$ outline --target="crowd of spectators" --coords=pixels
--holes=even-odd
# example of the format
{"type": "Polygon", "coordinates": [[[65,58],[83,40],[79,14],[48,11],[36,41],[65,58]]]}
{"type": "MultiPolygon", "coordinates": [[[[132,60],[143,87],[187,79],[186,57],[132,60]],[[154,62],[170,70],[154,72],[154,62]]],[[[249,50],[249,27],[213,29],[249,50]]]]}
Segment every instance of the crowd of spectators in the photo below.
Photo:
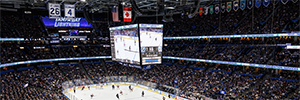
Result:
{"type": "Polygon", "coordinates": [[[294,93],[292,97],[289,99],[296,100],[300,99],[300,91],[296,91],[296,93],[294,93]]]}
{"type": "Polygon", "coordinates": [[[300,64],[299,65],[300,59],[300,51],[298,50],[291,50],[283,49],[282,51],[278,52],[276,52],[276,54],[274,58],[270,61],[270,64],[273,64],[285,66],[299,66],[300,64]]]}
{"type": "MultiPolygon", "coordinates": [[[[176,65],[169,65],[163,64],[154,66],[148,70],[125,66],[115,62],[111,62],[103,64],[99,63],[79,64],[72,63],[68,64],[58,64],[58,66],[36,67],[21,71],[17,71],[1,74],[2,85],[1,91],[8,90],[2,94],[2,98],[13,98],[28,95],[28,98],[51,98],[66,99],[60,91],[63,82],[71,80],[71,82],[78,86],[92,83],[83,83],[75,80],[93,80],[94,83],[105,82],[104,77],[109,76],[133,76],[137,79],[151,82],[158,83],[160,87],[167,86],[171,86],[179,89],[179,95],[186,97],[192,93],[197,93],[212,98],[228,99],[232,98],[255,99],[259,98],[280,99],[287,98],[290,93],[294,94],[289,98],[297,98],[298,94],[293,92],[298,88],[300,76],[298,72],[282,71],[278,73],[271,69],[264,69],[248,67],[213,64],[198,63],[194,64],[189,64],[192,66],[176,65]],[[262,77],[267,75],[271,75],[272,76],[265,79],[262,77]],[[13,88],[14,91],[20,91],[18,92],[8,92],[13,88]],[[32,92],[36,93],[41,95],[33,95],[32,92]],[[22,93],[29,90],[30,92],[22,93]],[[24,86],[28,83],[28,87],[24,86]],[[15,85],[8,85],[13,83],[15,85]]],[[[176,93],[174,90],[163,88],[165,90],[172,93],[176,93]]],[[[181,62],[185,64],[189,62],[181,62]]],[[[179,64],[181,63],[177,62],[175,63],[179,64]]]]}
{"type": "Polygon", "coordinates": [[[105,67],[99,64],[95,64],[94,63],[90,64],[84,64],[84,68],[86,69],[87,73],[93,81],[95,83],[100,82],[101,79],[105,76],[106,76],[105,71],[106,71],[105,67]]]}
{"type": "Polygon", "coordinates": [[[81,85],[84,83],[81,83],[74,79],[81,79],[83,80],[88,79],[87,75],[84,71],[86,70],[82,70],[84,69],[78,65],[63,65],[59,67],[61,68],[60,69],[64,71],[65,72],[65,76],[66,76],[71,80],[75,82],[75,85],[81,85]]]}
{"type": "Polygon", "coordinates": [[[24,71],[12,72],[4,74],[1,74],[1,99],[7,100],[24,99],[54,99],[69,100],[60,92],[56,92],[54,88],[60,88],[63,77],[54,67],[53,69],[49,69],[48,68],[49,72],[42,72],[43,69],[37,70],[33,69],[29,69],[24,71]],[[45,74],[40,74],[42,73],[47,73],[45,74]]]}
{"type": "Polygon", "coordinates": [[[277,79],[273,79],[269,78],[264,80],[257,84],[260,84],[256,86],[249,91],[244,97],[248,99],[257,99],[261,98],[270,99],[282,99],[286,98],[289,93],[294,90],[297,89],[297,84],[298,86],[299,81],[289,81],[277,79]]]}
{"type": "Polygon", "coordinates": [[[166,56],[184,57],[189,58],[205,59],[216,60],[226,61],[243,62],[249,63],[266,64],[285,66],[288,66],[299,67],[300,57],[299,50],[291,50],[285,49],[279,46],[273,45],[266,46],[260,45],[233,45],[227,44],[223,45],[211,44],[170,44],[166,46],[167,50],[163,53],[165,57],[166,56]]]}
{"type": "Polygon", "coordinates": [[[235,98],[245,92],[245,90],[247,90],[258,81],[261,77],[259,76],[247,75],[243,75],[235,73],[233,75],[227,78],[223,81],[223,83],[216,87],[215,87],[216,89],[214,90],[217,94],[223,91],[225,92],[224,95],[221,95],[222,98],[226,98],[227,99],[231,98],[235,98]]]}
{"type": "Polygon", "coordinates": [[[43,27],[41,23],[41,21],[38,16],[23,16],[22,14],[6,12],[2,14],[1,15],[1,22],[5,23],[3,25],[5,26],[1,27],[2,30],[2,28],[4,29],[4,33],[7,33],[5,34],[1,34],[1,37],[5,37],[14,38],[18,37],[27,38],[39,38],[47,36],[46,31],[43,27]],[[7,14],[8,13],[10,14],[7,14]]]}
{"type": "MultiPolygon", "coordinates": [[[[284,99],[289,97],[295,100],[300,99],[299,83],[300,77],[299,72],[284,71],[227,65],[209,64],[180,61],[169,61],[167,62],[175,65],[155,65],[149,70],[142,69],[125,66],[114,62],[102,64],[98,63],[86,64],[63,65],[48,67],[35,67],[21,71],[17,71],[1,74],[1,98],[6,100],[23,98],[24,99],[67,99],[61,92],[63,82],[68,81],[77,85],[75,86],[100,82],[106,76],[133,76],[141,80],[157,83],[161,86],[166,85],[181,89],[179,95],[184,96],[194,92],[211,98],[228,99],[234,98],[251,99],[284,99]],[[77,80],[91,80],[91,83],[83,83],[77,80]]],[[[174,21],[169,23],[164,23],[164,36],[191,36],[214,35],[243,34],[266,33],[272,33],[299,31],[299,9],[294,9],[299,7],[299,3],[288,2],[286,5],[280,3],[274,6],[263,7],[234,11],[216,14],[198,15],[193,18],[183,18],[179,16],[174,16],[174,21]]],[[[275,44],[281,44],[290,43],[294,45],[299,45],[300,41],[300,37],[282,37],[268,38],[254,37],[250,38],[227,39],[229,38],[211,39],[185,40],[164,40],[165,46],[163,51],[164,56],[171,56],[214,60],[229,61],[286,66],[300,67],[300,50],[287,50],[275,44]]],[[[110,56],[111,48],[96,44],[109,44],[108,40],[103,41],[86,41],[88,45],[77,45],[86,43],[72,41],[60,43],[61,47],[54,44],[44,43],[46,41],[5,42],[1,41],[1,64],[22,61],[42,59],[78,57],[105,56],[110,56]],[[35,46],[46,47],[42,49],[34,49],[35,46]]],[[[2,14],[1,19],[1,38],[8,37],[37,38],[47,37],[47,32],[43,27],[38,16],[27,16],[15,14],[2,14]]],[[[99,25],[99,35],[104,36],[108,36],[109,32],[107,26],[99,25]]]]}
{"type": "Polygon", "coordinates": [[[0,48],[1,52],[1,62],[2,64],[7,63],[22,61],[33,60],[43,59],[62,58],[79,57],[83,57],[102,56],[108,56],[111,54],[110,51],[110,47],[105,47],[98,45],[93,45],[89,46],[89,45],[84,46],[80,46],[74,47],[73,45],[59,46],[53,46],[45,44],[41,44],[37,41],[33,43],[18,43],[20,44],[12,43],[2,43],[1,45],[2,47],[0,48]],[[42,48],[36,49],[35,47],[44,47],[42,48]]]}

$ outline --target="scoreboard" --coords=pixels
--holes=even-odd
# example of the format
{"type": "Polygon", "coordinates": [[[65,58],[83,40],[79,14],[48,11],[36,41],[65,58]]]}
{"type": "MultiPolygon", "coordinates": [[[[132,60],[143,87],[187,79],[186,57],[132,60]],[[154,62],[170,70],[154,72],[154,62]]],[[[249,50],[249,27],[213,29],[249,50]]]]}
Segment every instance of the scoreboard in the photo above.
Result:
{"type": "Polygon", "coordinates": [[[159,24],[132,24],[134,25],[129,25],[114,27],[109,28],[110,32],[110,37],[112,56],[112,60],[126,63],[140,65],[157,64],[161,64],[162,60],[162,53],[163,31],[163,25],[159,24]]]}
{"type": "Polygon", "coordinates": [[[140,34],[141,51],[141,55],[142,63],[143,65],[150,64],[161,64],[162,60],[162,51],[163,33],[163,25],[157,24],[139,24],[140,34]]]}
{"type": "Polygon", "coordinates": [[[140,58],[139,43],[138,32],[138,28],[137,24],[135,24],[133,25],[121,26],[117,27],[113,27],[109,29],[110,31],[111,50],[112,54],[112,60],[127,63],[140,65],[140,58]]]}

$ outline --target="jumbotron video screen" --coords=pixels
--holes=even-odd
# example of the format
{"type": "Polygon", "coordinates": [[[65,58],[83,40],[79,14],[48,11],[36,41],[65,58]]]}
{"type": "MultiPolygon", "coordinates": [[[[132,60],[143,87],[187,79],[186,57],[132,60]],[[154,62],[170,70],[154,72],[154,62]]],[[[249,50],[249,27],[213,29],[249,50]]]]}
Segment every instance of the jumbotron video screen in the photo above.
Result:
{"type": "Polygon", "coordinates": [[[140,58],[139,43],[138,32],[138,28],[137,24],[133,24],[135,25],[130,25],[115,27],[111,27],[110,30],[111,47],[112,55],[112,60],[127,63],[140,65],[140,58]]]}
{"type": "Polygon", "coordinates": [[[163,25],[161,24],[139,24],[140,32],[140,37],[141,49],[141,53],[142,65],[151,64],[161,64],[162,58],[162,51],[163,33],[163,25]]]}
{"type": "Polygon", "coordinates": [[[159,24],[138,24],[134,24],[132,25],[128,25],[115,27],[111,27],[110,30],[111,46],[112,56],[112,60],[126,63],[140,65],[140,64],[144,65],[153,64],[161,64],[162,58],[162,53],[163,31],[163,25],[159,24]]]}

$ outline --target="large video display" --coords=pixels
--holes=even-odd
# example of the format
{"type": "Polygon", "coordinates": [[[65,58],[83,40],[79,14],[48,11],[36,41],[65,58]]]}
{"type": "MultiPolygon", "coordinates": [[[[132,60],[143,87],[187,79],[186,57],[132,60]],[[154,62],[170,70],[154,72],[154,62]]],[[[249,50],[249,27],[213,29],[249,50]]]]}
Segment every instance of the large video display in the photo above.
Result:
{"type": "Polygon", "coordinates": [[[139,24],[140,32],[140,37],[141,49],[141,53],[142,65],[153,64],[161,64],[162,60],[162,54],[163,30],[163,25],[161,24],[139,24]]]}
{"type": "Polygon", "coordinates": [[[157,64],[161,64],[162,60],[162,55],[163,29],[163,25],[161,24],[135,24],[131,25],[121,26],[116,27],[112,27],[109,29],[110,31],[111,48],[112,54],[112,60],[131,64],[142,65],[157,64]]]}
{"type": "Polygon", "coordinates": [[[112,53],[112,60],[127,63],[140,65],[140,57],[139,44],[138,29],[138,25],[136,24],[132,25],[130,25],[115,27],[111,27],[110,30],[111,49],[112,53]]]}

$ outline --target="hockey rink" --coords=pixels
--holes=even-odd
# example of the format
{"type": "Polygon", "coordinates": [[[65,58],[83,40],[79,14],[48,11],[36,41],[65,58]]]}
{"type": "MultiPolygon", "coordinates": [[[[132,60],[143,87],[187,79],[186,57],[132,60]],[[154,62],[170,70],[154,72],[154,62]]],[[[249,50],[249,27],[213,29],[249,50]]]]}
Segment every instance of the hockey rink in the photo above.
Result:
{"type": "MultiPolygon", "coordinates": [[[[68,95],[73,95],[79,100],[118,100],[116,96],[116,94],[119,94],[119,100],[163,100],[163,95],[159,94],[160,93],[155,92],[145,89],[139,88],[141,87],[132,86],[133,90],[134,91],[130,91],[128,86],[120,86],[118,89],[115,85],[115,89],[112,89],[111,85],[106,87],[101,88],[103,89],[95,88],[91,88],[90,91],[87,87],[83,90],[79,89],[80,90],[76,90],[76,92],[72,91],[68,93],[66,93],[68,97],[68,95]],[[142,91],[144,91],[144,97],[142,97],[142,91]],[[123,95],[120,94],[120,91],[124,92],[123,93],[123,95]],[[92,99],[91,96],[93,93],[94,97],[92,99]]],[[[164,100],[176,100],[165,96],[166,99],[164,100]]],[[[71,97],[70,99],[72,100],[71,97]]]]}

